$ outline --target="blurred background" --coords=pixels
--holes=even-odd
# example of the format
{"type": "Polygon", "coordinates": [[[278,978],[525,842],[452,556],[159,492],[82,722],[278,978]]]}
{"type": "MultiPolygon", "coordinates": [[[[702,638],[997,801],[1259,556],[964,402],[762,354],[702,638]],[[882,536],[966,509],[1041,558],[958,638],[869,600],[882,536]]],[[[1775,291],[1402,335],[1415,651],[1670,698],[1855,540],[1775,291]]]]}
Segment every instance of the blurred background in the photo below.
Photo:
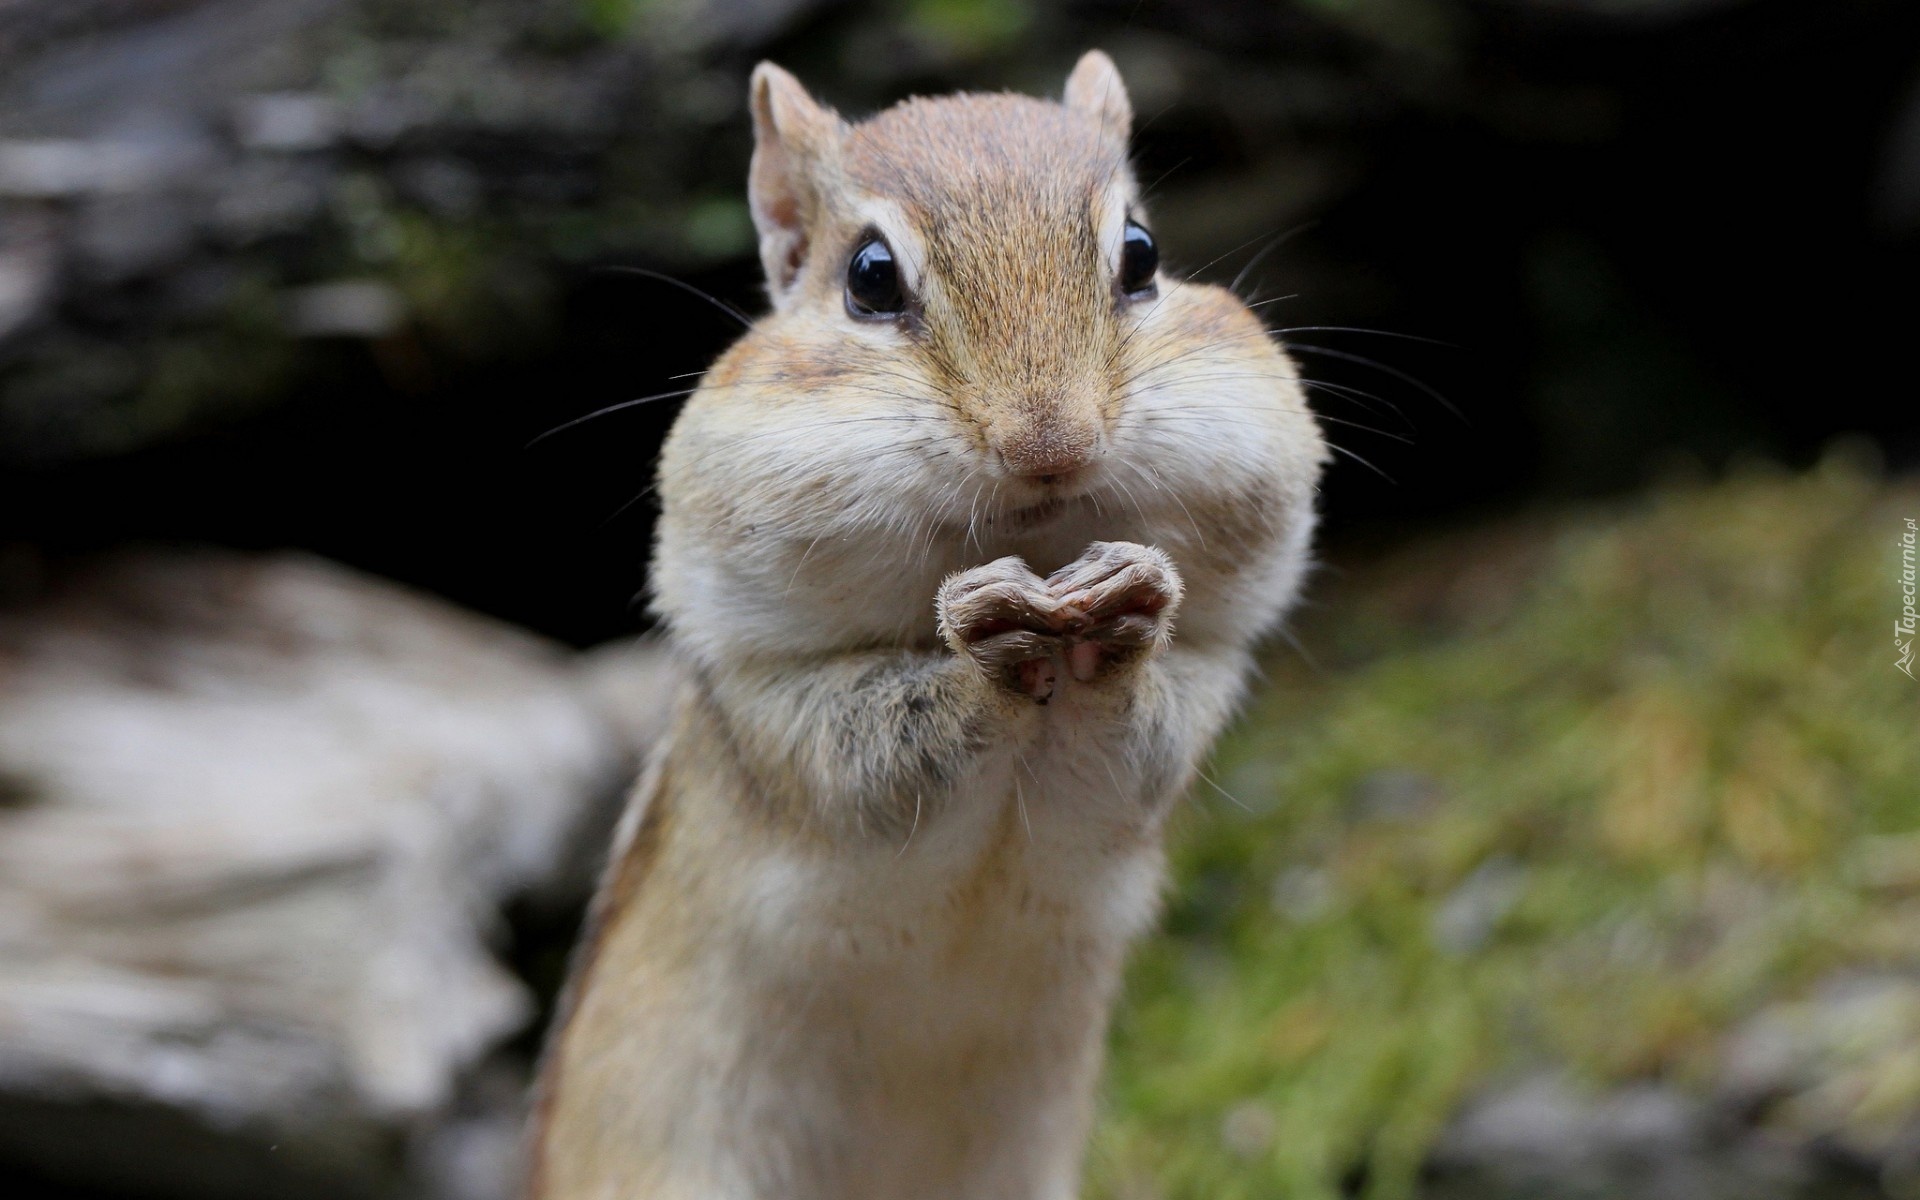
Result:
{"type": "Polygon", "coordinates": [[[1903,0],[415,0],[0,0],[0,1182],[29,1197],[505,1197],[525,1081],[612,811],[656,730],[665,676],[641,634],[652,460],[676,407],[670,397],[528,442],[606,404],[677,390],[738,332],[722,305],[763,307],[745,198],[747,71],[771,56],[849,116],[956,86],[1054,94],[1085,47],[1108,50],[1133,91],[1136,160],[1169,269],[1236,285],[1297,350],[1341,456],[1324,490],[1326,566],[1262,693],[1182,818],[1168,931],[1143,952],[1121,1015],[1088,1186],[1095,1197],[1920,1197],[1920,690],[1896,669],[1902,537],[1920,515],[1920,423],[1908,374],[1920,263],[1920,7],[1903,0]]]}

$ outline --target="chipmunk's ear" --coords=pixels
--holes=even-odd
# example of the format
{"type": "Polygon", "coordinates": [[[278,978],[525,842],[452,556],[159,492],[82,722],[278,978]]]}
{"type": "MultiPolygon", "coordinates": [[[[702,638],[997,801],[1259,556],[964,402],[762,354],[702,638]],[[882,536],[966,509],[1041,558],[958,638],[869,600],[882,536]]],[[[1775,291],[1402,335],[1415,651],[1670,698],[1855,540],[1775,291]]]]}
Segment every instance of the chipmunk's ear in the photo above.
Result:
{"type": "Polygon", "coordinates": [[[760,62],[750,78],[750,102],[755,138],[749,181],[750,210],[758,232],[761,257],[776,304],[783,302],[805,259],[809,229],[821,200],[819,166],[836,149],[845,127],[835,112],[816,103],[794,76],[770,62],[760,62]]]}
{"type": "Polygon", "coordinates": [[[1133,113],[1125,86],[1113,61],[1100,50],[1090,50],[1082,56],[1067,81],[1064,96],[1065,106],[1097,120],[1110,136],[1124,143],[1129,136],[1133,113]]]}

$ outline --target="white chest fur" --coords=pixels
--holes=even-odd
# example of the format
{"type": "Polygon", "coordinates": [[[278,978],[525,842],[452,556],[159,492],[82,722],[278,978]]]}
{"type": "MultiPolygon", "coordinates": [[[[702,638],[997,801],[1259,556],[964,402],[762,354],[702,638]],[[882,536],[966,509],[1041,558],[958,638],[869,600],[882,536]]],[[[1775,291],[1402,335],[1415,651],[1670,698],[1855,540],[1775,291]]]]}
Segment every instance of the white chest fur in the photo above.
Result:
{"type": "Polygon", "coordinates": [[[746,864],[729,924],[739,939],[726,967],[728,1009],[706,1027],[721,1039],[714,1060],[757,1076],[749,1090],[776,1111],[834,1114],[832,1121],[780,1123],[785,1150],[764,1136],[735,1127],[722,1143],[760,1136],[749,1162],[786,1178],[741,1181],[747,1194],[805,1195],[808,1178],[833,1178],[836,1195],[982,1197],[1070,1195],[1105,1019],[1127,946],[1153,919],[1162,871],[1156,833],[1141,815],[1163,806],[1141,804],[1142,781],[1090,715],[1067,697],[1034,710],[1020,736],[988,749],[975,773],[944,799],[940,819],[924,821],[894,846],[876,842],[858,856],[818,855],[788,849],[755,856],[746,864]]]}

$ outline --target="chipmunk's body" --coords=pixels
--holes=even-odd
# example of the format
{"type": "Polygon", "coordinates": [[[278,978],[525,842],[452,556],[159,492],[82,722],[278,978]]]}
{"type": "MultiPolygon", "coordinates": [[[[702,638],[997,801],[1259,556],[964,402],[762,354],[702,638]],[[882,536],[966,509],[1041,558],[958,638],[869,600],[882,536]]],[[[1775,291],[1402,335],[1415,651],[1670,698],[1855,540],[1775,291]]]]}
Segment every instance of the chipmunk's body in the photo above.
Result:
{"type": "Polygon", "coordinates": [[[773,67],[756,73],[753,199],[776,309],[720,360],[681,416],[661,462],[662,519],[653,570],[655,605],[687,667],[675,729],[636,797],[548,1063],[535,1133],[533,1193],[544,1200],[1059,1200],[1074,1196],[1105,1026],[1126,949],[1156,913],[1164,819],[1240,695],[1253,642],[1289,605],[1303,570],[1323,445],[1287,361],[1246,308],[1226,291],[1160,279],[1142,257],[1135,188],[1125,162],[1127,103],[1111,64],[1096,53],[1075,70],[1064,105],[1004,96],[915,101],[849,128],[773,67]]]}

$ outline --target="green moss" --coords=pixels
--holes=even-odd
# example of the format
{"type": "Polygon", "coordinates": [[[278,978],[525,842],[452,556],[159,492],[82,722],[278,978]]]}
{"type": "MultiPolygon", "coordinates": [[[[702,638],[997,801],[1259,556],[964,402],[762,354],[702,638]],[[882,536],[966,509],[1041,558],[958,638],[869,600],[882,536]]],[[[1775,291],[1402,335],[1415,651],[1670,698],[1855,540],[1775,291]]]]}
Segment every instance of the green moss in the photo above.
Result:
{"type": "Polygon", "coordinates": [[[1034,21],[1034,13],[1026,0],[908,0],[905,6],[905,22],[907,27],[929,43],[960,54],[976,55],[1007,47],[1027,31],[1034,21]]]}
{"type": "Polygon", "coordinates": [[[718,260],[750,253],[755,249],[755,238],[751,215],[745,202],[731,195],[704,198],[692,204],[686,215],[683,241],[689,253],[704,260],[718,260]]]}
{"type": "MultiPolygon", "coordinates": [[[[1227,741],[1176,837],[1169,930],[1139,956],[1116,1028],[1104,1118],[1089,1165],[1092,1196],[1333,1198],[1357,1178],[1366,1197],[1406,1197],[1436,1133],[1464,1096],[1498,1070],[1553,1064],[1599,1082],[1653,1076],[1704,1087],[1730,1025],[1844,967],[1920,967],[1920,690],[1892,667],[1893,569],[1902,517],[1920,513],[1920,489],[1891,487],[1838,459],[1802,478],[1755,470],[1718,484],[1669,488],[1634,505],[1501,529],[1361,573],[1327,604],[1305,643],[1335,660],[1319,674],[1278,658],[1263,697],[1227,741]]],[[[1912,1045],[1859,1066],[1861,1103],[1831,1118],[1840,1124],[1920,1111],[1920,1032],[1912,1045]]]]}
{"type": "Polygon", "coordinates": [[[1428,0],[1305,0],[1305,7],[1316,11],[1328,19],[1385,48],[1407,54],[1446,59],[1457,58],[1462,37],[1460,15],[1452,5],[1428,0]]]}
{"type": "Polygon", "coordinates": [[[620,37],[629,35],[648,12],[660,7],[658,0],[580,0],[580,9],[583,17],[590,28],[603,37],[620,37]]]}
{"type": "Polygon", "coordinates": [[[280,323],[278,306],[265,279],[249,278],[236,285],[216,324],[161,335],[150,344],[139,388],[126,403],[111,410],[119,419],[115,427],[118,437],[104,437],[100,450],[119,450],[179,433],[203,422],[259,409],[286,388],[296,368],[297,348],[280,323]]]}
{"type": "Polygon", "coordinates": [[[468,359],[504,358],[537,346],[551,335],[560,304],[551,279],[536,261],[514,251],[514,239],[499,229],[479,223],[456,224],[432,220],[419,214],[402,212],[392,215],[393,251],[386,268],[420,328],[438,344],[453,348],[468,359]]]}

